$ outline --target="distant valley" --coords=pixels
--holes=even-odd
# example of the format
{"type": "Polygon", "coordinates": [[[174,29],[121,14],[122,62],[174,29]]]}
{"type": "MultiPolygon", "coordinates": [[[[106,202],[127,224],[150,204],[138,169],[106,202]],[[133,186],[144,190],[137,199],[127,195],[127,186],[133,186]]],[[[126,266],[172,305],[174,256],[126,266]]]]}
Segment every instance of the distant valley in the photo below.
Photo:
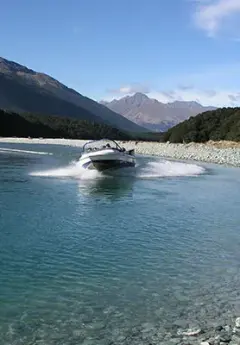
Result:
{"type": "Polygon", "coordinates": [[[129,120],[152,131],[164,131],[191,117],[209,110],[217,109],[214,107],[205,107],[198,103],[193,101],[192,102],[178,101],[166,104],[150,98],[146,95],[142,93],[137,93],[132,96],[127,96],[118,100],[114,99],[113,101],[109,102],[102,101],[101,103],[110,109],[122,115],[129,120]]]}

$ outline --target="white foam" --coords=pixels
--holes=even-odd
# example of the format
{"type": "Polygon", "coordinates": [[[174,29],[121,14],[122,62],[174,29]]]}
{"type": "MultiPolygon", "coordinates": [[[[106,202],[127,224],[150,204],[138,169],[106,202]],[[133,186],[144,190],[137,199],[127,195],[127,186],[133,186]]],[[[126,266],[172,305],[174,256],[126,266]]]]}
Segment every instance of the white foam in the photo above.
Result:
{"type": "Polygon", "coordinates": [[[81,163],[79,162],[74,161],[69,165],[68,166],[44,171],[38,171],[30,173],[31,176],[55,177],[72,177],[82,179],[94,179],[100,177],[101,177],[101,173],[96,170],[88,170],[83,168],[81,163]]]}
{"type": "MultiPolygon", "coordinates": [[[[204,173],[205,169],[199,165],[161,160],[149,162],[141,166],[136,166],[136,169],[134,171],[134,175],[138,178],[151,178],[170,177],[193,176],[197,176],[204,173]]],[[[70,165],[50,170],[33,172],[29,175],[33,176],[54,177],[71,177],[79,179],[94,179],[106,176],[95,170],[88,170],[83,168],[80,162],[73,161],[70,165]]],[[[133,172],[132,169],[124,169],[124,176],[133,176],[133,172]]]]}
{"type": "Polygon", "coordinates": [[[10,153],[8,152],[16,153],[14,152],[21,153],[37,154],[40,155],[52,155],[52,153],[40,151],[25,150],[17,149],[4,148],[0,148],[0,152],[6,152],[10,153]]]}
{"type": "Polygon", "coordinates": [[[202,167],[198,165],[178,162],[174,162],[165,160],[158,160],[160,161],[148,162],[142,169],[140,166],[137,175],[140,178],[148,178],[169,177],[193,176],[197,176],[204,173],[205,169],[202,167]]]}

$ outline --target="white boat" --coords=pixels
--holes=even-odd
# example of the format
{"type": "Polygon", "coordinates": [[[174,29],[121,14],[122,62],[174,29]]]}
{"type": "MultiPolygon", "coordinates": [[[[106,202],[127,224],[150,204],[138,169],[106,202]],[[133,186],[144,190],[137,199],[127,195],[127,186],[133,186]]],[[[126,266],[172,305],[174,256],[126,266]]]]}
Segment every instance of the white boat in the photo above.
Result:
{"type": "Polygon", "coordinates": [[[99,171],[103,171],[109,169],[117,169],[129,167],[135,167],[136,161],[134,149],[128,151],[124,148],[120,147],[114,140],[104,139],[92,141],[86,143],[83,147],[83,151],[80,158],[80,161],[83,167],[87,169],[95,169],[99,171]]]}

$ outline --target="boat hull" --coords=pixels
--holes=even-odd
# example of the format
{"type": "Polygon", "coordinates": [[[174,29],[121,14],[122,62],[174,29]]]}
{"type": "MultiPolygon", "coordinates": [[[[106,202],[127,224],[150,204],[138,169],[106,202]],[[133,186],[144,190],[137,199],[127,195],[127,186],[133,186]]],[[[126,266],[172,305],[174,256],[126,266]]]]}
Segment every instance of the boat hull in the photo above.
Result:
{"type": "Polygon", "coordinates": [[[91,161],[84,164],[83,167],[91,170],[95,169],[99,171],[104,171],[110,169],[120,169],[125,168],[132,167],[136,166],[134,162],[129,162],[117,160],[106,160],[92,161],[91,159],[91,161]]]}
{"type": "Polygon", "coordinates": [[[83,155],[80,160],[82,162],[82,166],[86,169],[102,171],[108,170],[111,169],[119,169],[131,167],[135,167],[136,161],[135,156],[124,153],[117,153],[111,150],[107,152],[102,153],[100,152],[83,155]]]}

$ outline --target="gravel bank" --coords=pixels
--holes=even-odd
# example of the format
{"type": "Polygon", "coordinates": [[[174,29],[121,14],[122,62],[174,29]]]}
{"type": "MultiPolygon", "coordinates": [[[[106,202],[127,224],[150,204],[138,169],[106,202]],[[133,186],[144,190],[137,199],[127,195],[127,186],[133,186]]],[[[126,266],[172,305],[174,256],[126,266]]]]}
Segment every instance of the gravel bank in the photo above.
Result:
{"type": "Polygon", "coordinates": [[[136,328],[130,333],[128,337],[126,337],[124,342],[114,342],[111,344],[132,345],[201,345],[240,345],[240,319],[239,317],[230,324],[219,324],[212,328],[206,327],[180,328],[176,325],[182,321],[177,322],[169,329],[164,331],[163,329],[155,328],[149,324],[142,325],[142,327],[136,328]]]}
{"type": "MultiPolygon", "coordinates": [[[[193,160],[197,161],[221,164],[230,165],[240,167],[240,145],[237,143],[231,145],[227,142],[203,144],[190,143],[188,144],[173,144],[167,143],[145,142],[123,142],[119,142],[127,148],[135,148],[136,154],[150,155],[154,155],[162,157],[184,160],[193,160]]],[[[87,141],[81,140],[59,139],[38,139],[16,138],[0,138],[0,143],[22,143],[53,144],[75,146],[81,146],[87,141]]]]}
{"type": "Polygon", "coordinates": [[[183,144],[153,143],[140,142],[136,145],[135,143],[127,143],[127,147],[134,146],[137,153],[148,155],[155,155],[170,158],[185,160],[193,160],[197,161],[213,163],[229,165],[240,167],[240,147],[226,147],[220,148],[213,146],[205,144],[195,144],[197,143],[183,144]]]}

